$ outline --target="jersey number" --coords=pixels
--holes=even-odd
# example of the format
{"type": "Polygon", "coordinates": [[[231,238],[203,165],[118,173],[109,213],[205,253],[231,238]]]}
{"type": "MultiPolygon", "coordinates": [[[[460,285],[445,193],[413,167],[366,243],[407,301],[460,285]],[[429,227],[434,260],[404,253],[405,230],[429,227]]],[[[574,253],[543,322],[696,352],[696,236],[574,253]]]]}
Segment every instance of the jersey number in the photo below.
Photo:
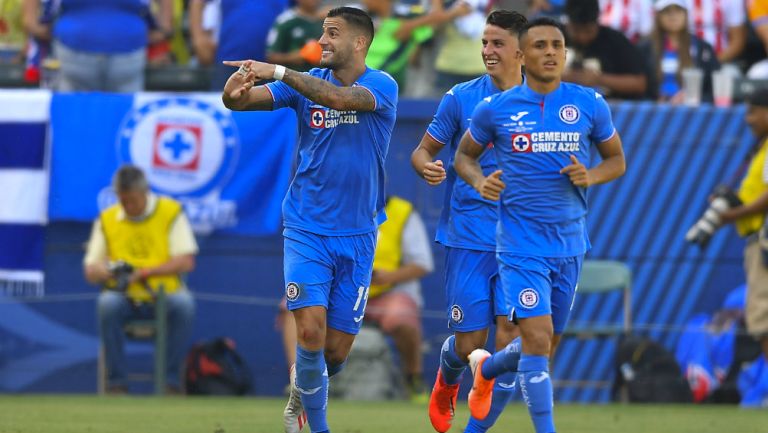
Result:
{"type": "Polygon", "coordinates": [[[367,303],[368,295],[369,288],[360,286],[358,290],[358,296],[352,311],[358,312],[362,304],[362,312],[359,317],[354,318],[355,322],[359,322],[363,319],[365,311],[365,307],[367,303]]]}

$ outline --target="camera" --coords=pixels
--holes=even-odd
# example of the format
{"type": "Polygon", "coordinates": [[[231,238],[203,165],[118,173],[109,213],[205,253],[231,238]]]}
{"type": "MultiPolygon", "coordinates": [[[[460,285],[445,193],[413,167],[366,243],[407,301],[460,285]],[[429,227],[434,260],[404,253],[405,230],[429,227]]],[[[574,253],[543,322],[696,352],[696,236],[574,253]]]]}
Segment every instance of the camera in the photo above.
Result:
{"type": "Polygon", "coordinates": [[[703,215],[699,219],[687,232],[685,236],[685,240],[692,243],[698,244],[700,248],[704,248],[707,244],[716,230],[722,225],[721,215],[724,211],[741,205],[741,201],[735,192],[726,186],[718,186],[713,193],[713,199],[703,215]]]}
{"type": "Polygon", "coordinates": [[[130,282],[134,269],[133,265],[121,260],[109,262],[108,269],[113,276],[116,282],[115,286],[110,289],[112,290],[120,292],[125,292],[130,282]]]}

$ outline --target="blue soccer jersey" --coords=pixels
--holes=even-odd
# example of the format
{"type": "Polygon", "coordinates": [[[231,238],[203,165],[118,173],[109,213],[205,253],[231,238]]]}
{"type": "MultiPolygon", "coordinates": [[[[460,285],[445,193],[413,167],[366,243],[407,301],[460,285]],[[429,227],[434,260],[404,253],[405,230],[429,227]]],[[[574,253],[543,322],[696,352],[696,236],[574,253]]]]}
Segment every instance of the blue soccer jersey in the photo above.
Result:
{"type": "MultiPolygon", "coordinates": [[[[279,81],[266,85],[274,99],[273,109],[289,107],[296,111],[299,125],[298,163],[297,171],[283,202],[284,227],[329,236],[346,236],[373,232],[384,219],[382,214],[385,204],[385,162],[392,130],[395,122],[398,88],[394,79],[384,72],[368,68],[353,85],[365,88],[375,97],[375,110],[371,112],[339,111],[322,106],[311,101],[286,84],[279,81]]],[[[340,86],[340,82],[333,77],[331,70],[315,68],[307,73],[340,86]]]]}
{"type": "Polygon", "coordinates": [[[555,257],[571,257],[583,254],[590,248],[585,221],[587,210],[586,189],[572,184],[568,176],[560,173],[561,169],[571,164],[571,154],[589,168],[591,144],[605,142],[615,134],[609,107],[601,95],[590,89],[572,83],[562,83],[555,91],[545,95],[538,94],[525,84],[489,98],[478,104],[473,115],[470,130],[473,140],[483,145],[492,142],[506,188],[502,191],[499,221],[497,232],[497,251],[524,256],[555,257]]]}
{"type": "MultiPolygon", "coordinates": [[[[426,132],[435,140],[448,147],[449,156],[446,168],[446,192],[442,211],[436,233],[436,240],[445,246],[483,251],[495,251],[496,247],[495,230],[498,219],[498,203],[483,199],[475,189],[458,176],[453,165],[454,156],[461,138],[469,126],[474,108],[483,98],[502,92],[494,85],[490,76],[486,74],[480,77],[457,85],[445,94],[426,132]]],[[[497,169],[496,159],[493,152],[485,151],[479,161],[484,174],[488,175],[497,169]]]]}

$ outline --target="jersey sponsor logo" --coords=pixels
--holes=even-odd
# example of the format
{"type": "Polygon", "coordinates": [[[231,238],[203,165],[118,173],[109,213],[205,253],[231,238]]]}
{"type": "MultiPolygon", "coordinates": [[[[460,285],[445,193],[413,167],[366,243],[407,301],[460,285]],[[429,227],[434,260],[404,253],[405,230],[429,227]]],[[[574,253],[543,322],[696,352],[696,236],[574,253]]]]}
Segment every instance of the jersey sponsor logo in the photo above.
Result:
{"type": "Polygon", "coordinates": [[[523,153],[532,151],[531,144],[531,134],[513,134],[511,139],[513,152],[518,152],[523,153]]]}
{"type": "Polygon", "coordinates": [[[286,296],[287,300],[291,301],[295,301],[299,297],[300,293],[300,288],[298,284],[294,282],[289,282],[286,286],[286,296]]]}
{"type": "Polygon", "coordinates": [[[324,128],[325,122],[326,113],[324,109],[314,108],[310,110],[310,124],[312,128],[324,128]]]}
{"type": "Polygon", "coordinates": [[[526,111],[521,111],[514,115],[512,115],[511,114],[510,119],[516,122],[518,121],[528,114],[530,113],[526,111]]]}
{"type": "Polygon", "coordinates": [[[559,111],[559,116],[562,121],[568,124],[574,124],[578,121],[580,117],[580,113],[577,107],[571,104],[568,104],[561,107],[559,111]]]}
{"type": "Polygon", "coordinates": [[[458,324],[462,322],[464,317],[464,315],[463,311],[460,306],[454,304],[451,308],[450,313],[450,317],[453,322],[458,324]]]}
{"type": "Polygon", "coordinates": [[[526,288],[520,292],[519,297],[519,301],[521,305],[527,308],[533,308],[537,306],[539,302],[539,295],[534,289],[530,288],[526,288]]]}

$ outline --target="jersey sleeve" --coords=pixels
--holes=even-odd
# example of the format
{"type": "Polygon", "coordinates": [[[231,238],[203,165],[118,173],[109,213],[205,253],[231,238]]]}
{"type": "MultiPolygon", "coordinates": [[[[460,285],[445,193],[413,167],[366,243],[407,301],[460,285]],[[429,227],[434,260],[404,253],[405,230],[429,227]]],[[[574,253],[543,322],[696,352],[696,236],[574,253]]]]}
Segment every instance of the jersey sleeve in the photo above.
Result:
{"type": "Polygon", "coordinates": [[[388,111],[396,109],[398,98],[398,86],[395,80],[387,73],[380,71],[366,74],[356,85],[364,88],[370,92],[373,96],[375,101],[375,111],[388,111]]]}
{"type": "Polygon", "coordinates": [[[276,81],[267,84],[266,87],[272,95],[273,101],[273,110],[287,107],[292,108],[296,108],[300,94],[295,89],[280,81],[276,81]]]}
{"type": "Polygon", "coordinates": [[[595,93],[595,108],[593,126],[590,136],[591,140],[595,143],[601,143],[606,141],[612,137],[615,132],[615,128],[613,124],[610,109],[604,97],[598,93],[595,93]]]}
{"type": "Polygon", "coordinates": [[[494,135],[493,114],[489,100],[483,100],[474,108],[469,130],[471,135],[475,142],[484,147],[494,140],[494,135]]]}
{"type": "Polygon", "coordinates": [[[452,137],[459,131],[460,123],[460,109],[458,100],[451,89],[443,97],[434,116],[427,129],[427,133],[434,139],[444,145],[448,144],[452,137]]]}

